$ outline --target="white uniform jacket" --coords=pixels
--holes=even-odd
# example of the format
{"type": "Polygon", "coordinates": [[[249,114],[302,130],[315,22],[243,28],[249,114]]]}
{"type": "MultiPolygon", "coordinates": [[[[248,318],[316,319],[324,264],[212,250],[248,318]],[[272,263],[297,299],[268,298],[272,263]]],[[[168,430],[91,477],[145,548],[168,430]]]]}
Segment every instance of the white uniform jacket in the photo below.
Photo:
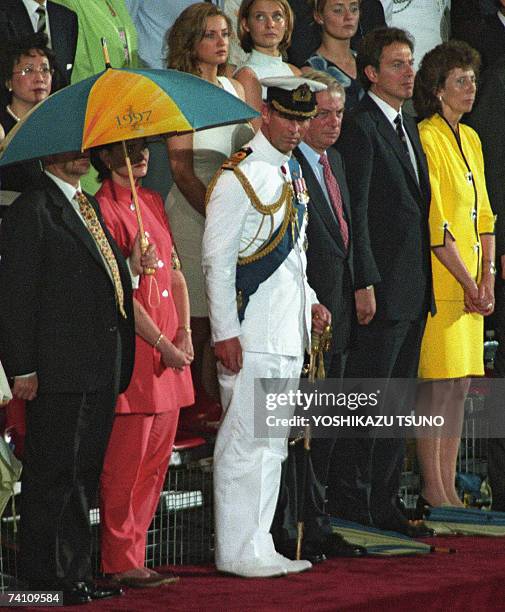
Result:
{"type": "MultiPolygon", "coordinates": [[[[257,251],[282,222],[285,212],[285,204],[273,216],[273,231],[270,219],[256,210],[233,171],[225,169],[219,177],[208,202],[203,247],[202,263],[205,276],[213,342],[239,337],[243,349],[247,351],[296,356],[302,355],[304,349],[310,349],[311,305],[318,301],[306,278],[306,258],[303,246],[306,226],[305,219],[295,246],[281,265],[252,295],[245,311],[245,317],[241,326],[237,312],[235,279],[237,259],[257,251]]],[[[273,147],[260,130],[248,145],[253,151],[237,166],[250,183],[261,204],[269,205],[278,200],[285,182],[291,180],[288,164],[289,157],[273,147]]]]}

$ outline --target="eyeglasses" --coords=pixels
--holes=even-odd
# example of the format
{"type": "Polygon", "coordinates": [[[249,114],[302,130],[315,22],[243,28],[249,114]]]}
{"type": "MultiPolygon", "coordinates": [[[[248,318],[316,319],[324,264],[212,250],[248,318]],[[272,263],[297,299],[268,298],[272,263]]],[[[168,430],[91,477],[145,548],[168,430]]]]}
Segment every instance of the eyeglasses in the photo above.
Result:
{"type": "Polygon", "coordinates": [[[22,70],[18,71],[13,71],[11,75],[19,75],[22,77],[31,77],[37,73],[38,73],[44,78],[49,78],[49,76],[54,74],[54,70],[48,66],[42,66],[37,69],[32,65],[26,65],[22,70]]]}

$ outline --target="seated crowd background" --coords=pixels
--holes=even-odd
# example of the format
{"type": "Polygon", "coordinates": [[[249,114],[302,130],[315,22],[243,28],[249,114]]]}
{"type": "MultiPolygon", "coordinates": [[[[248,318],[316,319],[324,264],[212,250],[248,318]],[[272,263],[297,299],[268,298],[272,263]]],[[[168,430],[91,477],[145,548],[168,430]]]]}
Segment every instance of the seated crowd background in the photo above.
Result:
{"type": "MultiPolygon", "coordinates": [[[[100,37],[106,37],[112,67],[172,69],[196,75],[246,102],[260,113],[255,120],[147,142],[140,138],[128,144],[151,245],[142,256],[130,208],[131,194],[120,146],[103,147],[80,158],[33,160],[0,169],[0,189],[19,193],[26,208],[32,193],[48,193],[71,175],[72,193],[63,192],[84,225],[88,214],[98,217],[113,251],[101,256],[127,260],[110,272],[119,306],[116,275],[132,280],[136,353],[132,381],[126,390],[114,377],[115,413],[101,423],[103,433],[93,466],[85,466],[84,493],[71,503],[91,504],[99,489],[102,518],[102,568],[116,586],[97,587],[89,573],[89,553],[81,554],[80,562],[47,558],[47,568],[27,550],[54,540],[75,549],[87,542],[85,514],[69,507],[68,521],[82,520],[80,537],[55,531],[36,539],[39,487],[52,479],[34,468],[45,427],[36,414],[45,395],[56,391],[32,382],[39,372],[11,358],[12,340],[5,315],[13,305],[5,295],[0,302],[0,359],[13,383],[14,396],[3,418],[21,457],[27,440],[21,541],[24,577],[33,588],[62,587],[70,604],[119,594],[118,585],[152,587],[177,580],[144,567],[145,534],[154,515],[177,429],[190,429],[223,419],[216,446],[217,569],[243,576],[271,576],[302,571],[329,556],[362,556],[364,551],[328,534],[328,514],[421,538],[431,533],[424,526],[409,522],[396,496],[405,450],[403,440],[314,440],[312,496],[305,506],[309,528],[301,561],[294,561],[295,521],[288,495],[296,487],[286,466],[301,462],[296,452],[285,461],[286,449],[252,443],[249,455],[268,467],[267,482],[248,482],[240,472],[240,460],[238,429],[253,438],[231,392],[245,394],[250,381],[240,372],[254,367],[258,376],[274,377],[275,369],[263,371],[250,355],[283,352],[257,348],[250,320],[243,320],[243,334],[252,349],[222,332],[215,292],[219,210],[225,189],[238,189],[230,180],[242,172],[251,204],[266,197],[262,180],[278,187],[285,180],[272,167],[293,178],[290,156],[298,161],[308,190],[307,294],[312,303],[312,331],[332,319],[333,345],[326,363],[329,378],[419,378],[418,414],[442,414],[453,423],[452,437],[420,439],[416,445],[423,484],[416,511],[421,519],[426,506],[462,505],[453,483],[469,377],[483,375],[484,319],[499,341],[494,373],[504,376],[505,192],[501,170],[505,160],[505,0],[223,0],[212,2],[137,0],[3,0],[0,7],[0,142],[34,106],[65,85],[76,83],[104,69],[100,37]],[[259,527],[248,532],[248,516],[243,517],[243,546],[224,533],[235,524],[229,514],[254,490],[271,498],[258,507],[259,527]],[[153,267],[163,307],[154,309],[142,271],[153,267]],[[293,93],[300,87],[309,89],[310,104],[302,109],[293,93]],[[230,157],[232,172],[219,170],[230,157]],[[245,146],[244,160],[233,155],[245,146]]],[[[16,205],[0,207],[4,221],[0,227],[0,279],[14,284],[10,256],[22,253],[14,224],[29,223],[16,205]]],[[[505,447],[502,440],[491,440],[489,463],[495,510],[505,510],[505,447]]],[[[245,211],[234,254],[240,259],[261,233],[247,237],[245,211]]],[[[114,354],[124,353],[133,343],[133,329],[119,332],[114,354]]],[[[222,232],[234,234],[233,212],[222,232]]],[[[67,504],[62,491],[51,505],[67,504]]],[[[78,458],[65,455],[63,460],[78,464],[78,458]]],[[[25,315],[31,325],[37,311],[25,315]]]]}

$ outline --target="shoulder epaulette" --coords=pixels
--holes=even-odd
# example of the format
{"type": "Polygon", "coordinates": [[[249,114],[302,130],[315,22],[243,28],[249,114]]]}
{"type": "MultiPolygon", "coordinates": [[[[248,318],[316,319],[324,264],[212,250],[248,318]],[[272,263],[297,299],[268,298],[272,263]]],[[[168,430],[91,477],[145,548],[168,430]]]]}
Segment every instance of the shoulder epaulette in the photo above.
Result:
{"type": "Polygon", "coordinates": [[[224,170],[233,170],[235,167],[252,153],[252,149],[249,147],[239,149],[237,152],[236,152],[223,163],[221,167],[224,170]]]}

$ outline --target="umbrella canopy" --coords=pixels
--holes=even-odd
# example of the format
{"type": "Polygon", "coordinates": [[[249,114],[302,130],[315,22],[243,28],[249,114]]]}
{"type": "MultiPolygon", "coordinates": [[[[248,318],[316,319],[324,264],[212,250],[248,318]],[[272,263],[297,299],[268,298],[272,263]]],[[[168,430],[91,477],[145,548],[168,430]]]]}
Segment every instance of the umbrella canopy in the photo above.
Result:
{"type": "Polygon", "coordinates": [[[387,531],[365,526],[357,523],[333,517],[330,518],[333,532],[339,534],[349,543],[366,548],[368,555],[379,556],[425,554],[433,551],[433,547],[393,531],[387,531]]]}
{"type": "Polygon", "coordinates": [[[14,127],[0,146],[0,166],[59,153],[82,150],[101,145],[132,139],[170,133],[185,133],[216,126],[246,121],[257,116],[257,112],[238,98],[199,77],[174,70],[148,70],[108,69],[101,73],[58,91],[36,106],[14,127]]]}
{"type": "Polygon", "coordinates": [[[14,487],[20,476],[22,469],[22,463],[15,457],[6,441],[0,435],[0,516],[1,516],[10,498],[14,496],[14,487]]]}
{"type": "Polygon", "coordinates": [[[437,534],[480,535],[484,536],[501,537],[505,536],[505,513],[494,511],[491,512],[472,508],[447,507],[429,508],[425,522],[427,526],[435,530],[437,534]]]}

